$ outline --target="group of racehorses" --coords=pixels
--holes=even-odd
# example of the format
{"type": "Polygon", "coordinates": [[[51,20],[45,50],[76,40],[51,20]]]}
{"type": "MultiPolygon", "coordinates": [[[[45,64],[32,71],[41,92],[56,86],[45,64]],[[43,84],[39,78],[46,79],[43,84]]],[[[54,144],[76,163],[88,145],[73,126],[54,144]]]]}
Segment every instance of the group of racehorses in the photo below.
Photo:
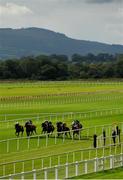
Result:
{"type": "MultiPolygon", "coordinates": [[[[33,135],[35,133],[36,135],[36,127],[33,123],[32,125],[32,121],[30,120],[25,123],[26,132],[27,136],[33,135]]],[[[20,131],[22,136],[24,131],[24,126],[20,125],[18,122],[15,124],[15,130],[17,131],[15,133],[18,137],[20,133],[20,131]]]]}
{"type": "MultiPolygon", "coordinates": [[[[73,137],[76,133],[77,134],[79,135],[79,133],[82,129],[83,126],[82,125],[78,120],[74,120],[72,123],[71,128],[71,130],[68,126],[67,128],[67,124],[63,122],[60,121],[56,123],[56,125],[57,133],[58,137],[63,134],[67,136],[68,134],[71,138],[71,131],[72,129],[73,134],[72,132],[73,137]]],[[[31,120],[30,120],[25,123],[25,126],[20,125],[18,122],[15,124],[15,128],[16,132],[15,133],[18,137],[21,131],[21,135],[23,135],[24,130],[24,126],[26,128],[26,132],[27,136],[30,136],[34,134],[37,134],[36,130],[36,126],[33,124],[31,120]]],[[[47,133],[48,135],[48,136],[54,132],[55,128],[51,121],[46,120],[46,121],[41,124],[42,131],[42,135],[43,134],[47,133]]]]}

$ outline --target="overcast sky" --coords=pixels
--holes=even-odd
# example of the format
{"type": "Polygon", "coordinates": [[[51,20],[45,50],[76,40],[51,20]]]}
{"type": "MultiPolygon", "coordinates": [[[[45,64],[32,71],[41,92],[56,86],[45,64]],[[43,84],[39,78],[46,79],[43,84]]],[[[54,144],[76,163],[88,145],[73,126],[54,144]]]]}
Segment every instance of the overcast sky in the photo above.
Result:
{"type": "Polygon", "coordinates": [[[24,27],[39,27],[48,29],[63,33],[70,37],[78,39],[86,40],[90,40],[108,43],[119,44],[123,44],[123,0],[0,0],[0,28],[7,27],[17,28],[24,27]]]}

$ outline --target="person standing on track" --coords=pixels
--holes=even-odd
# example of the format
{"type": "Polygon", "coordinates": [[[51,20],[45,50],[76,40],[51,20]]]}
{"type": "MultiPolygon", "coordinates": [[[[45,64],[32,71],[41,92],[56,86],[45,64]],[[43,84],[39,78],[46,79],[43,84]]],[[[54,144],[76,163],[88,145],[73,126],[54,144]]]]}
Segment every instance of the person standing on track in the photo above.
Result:
{"type": "Polygon", "coordinates": [[[103,143],[104,147],[106,143],[106,132],[107,131],[103,130],[103,137],[104,145],[103,143]]]}

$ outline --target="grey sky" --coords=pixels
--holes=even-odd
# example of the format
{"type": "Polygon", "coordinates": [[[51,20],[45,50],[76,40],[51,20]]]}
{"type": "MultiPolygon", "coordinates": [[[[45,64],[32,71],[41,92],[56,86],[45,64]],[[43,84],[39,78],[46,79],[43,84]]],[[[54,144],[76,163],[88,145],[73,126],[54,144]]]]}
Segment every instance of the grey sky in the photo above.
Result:
{"type": "Polygon", "coordinates": [[[0,0],[0,27],[10,27],[14,28],[27,27],[39,27],[48,29],[53,30],[57,32],[65,33],[67,36],[78,39],[91,40],[109,43],[118,44],[123,44],[123,0],[0,0]]]}

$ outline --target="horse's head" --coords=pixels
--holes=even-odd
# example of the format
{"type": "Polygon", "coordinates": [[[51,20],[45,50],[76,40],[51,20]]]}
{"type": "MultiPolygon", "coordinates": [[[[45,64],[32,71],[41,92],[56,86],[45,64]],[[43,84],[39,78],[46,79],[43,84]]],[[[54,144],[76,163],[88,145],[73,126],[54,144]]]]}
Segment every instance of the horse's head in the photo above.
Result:
{"type": "Polygon", "coordinates": [[[26,128],[28,126],[28,122],[26,122],[25,125],[26,128]]]}
{"type": "Polygon", "coordinates": [[[15,129],[17,129],[19,127],[19,123],[16,123],[15,125],[15,129]]]}
{"type": "Polygon", "coordinates": [[[57,131],[62,131],[63,127],[63,123],[61,122],[57,122],[57,131]]]}
{"type": "Polygon", "coordinates": [[[60,126],[61,122],[57,122],[56,125],[58,128],[60,126]]]}
{"type": "Polygon", "coordinates": [[[45,123],[43,123],[41,124],[42,128],[45,127],[45,123]]]}

